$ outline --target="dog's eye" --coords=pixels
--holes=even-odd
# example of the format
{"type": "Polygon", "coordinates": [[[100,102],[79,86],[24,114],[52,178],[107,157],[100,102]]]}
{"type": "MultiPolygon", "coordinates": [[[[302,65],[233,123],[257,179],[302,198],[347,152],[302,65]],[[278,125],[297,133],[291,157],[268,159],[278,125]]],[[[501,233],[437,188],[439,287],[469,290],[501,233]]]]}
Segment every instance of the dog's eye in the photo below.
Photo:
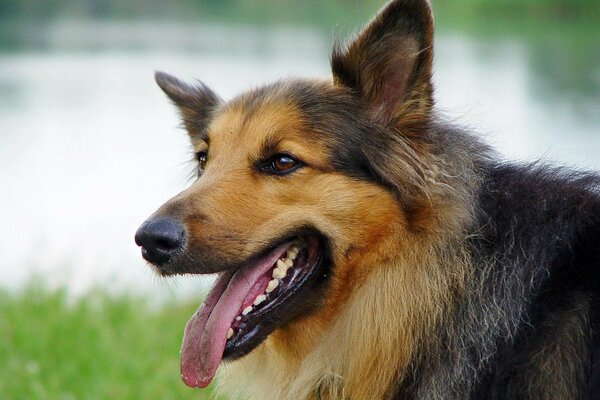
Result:
{"type": "Polygon", "coordinates": [[[273,160],[271,164],[273,169],[279,172],[283,172],[293,168],[297,165],[296,161],[290,157],[285,155],[277,155],[273,160]]]}
{"type": "Polygon", "coordinates": [[[295,170],[302,165],[301,163],[296,160],[292,157],[286,154],[277,154],[272,157],[265,163],[261,169],[265,172],[281,175],[289,173],[295,170]]]}
{"type": "Polygon", "coordinates": [[[207,152],[205,151],[201,151],[196,153],[196,159],[198,163],[199,167],[199,168],[202,172],[205,168],[207,159],[207,152]]]}

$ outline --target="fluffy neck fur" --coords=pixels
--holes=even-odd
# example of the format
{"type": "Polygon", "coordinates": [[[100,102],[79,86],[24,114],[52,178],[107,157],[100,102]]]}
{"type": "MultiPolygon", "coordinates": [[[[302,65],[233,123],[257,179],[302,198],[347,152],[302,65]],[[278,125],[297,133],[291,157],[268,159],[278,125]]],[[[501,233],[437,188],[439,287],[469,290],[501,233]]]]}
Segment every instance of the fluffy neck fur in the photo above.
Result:
{"type": "MultiPolygon", "coordinates": [[[[267,399],[316,399],[319,390],[321,399],[371,398],[384,399],[391,396],[397,381],[403,376],[417,349],[423,346],[419,341],[425,331],[434,329],[449,303],[448,293],[460,291],[465,260],[456,255],[444,255],[440,253],[411,262],[407,260],[377,266],[362,285],[355,292],[331,326],[318,333],[320,337],[312,349],[304,357],[292,358],[279,351],[273,340],[269,339],[245,358],[225,366],[219,377],[219,390],[231,398],[267,399]],[[446,276],[449,266],[440,263],[451,263],[456,273],[453,277],[446,276]]],[[[311,332],[296,332],[300,336],[304,334],[315,335],[311,332]]]]}
{"type": "MultiPolygon", "coordinates": [[[[218,391],[232,399],[330,399],[387,399],[394,395],[398,387],[411,370],[435,345],[424,342],[423,338],[435,336],[431,334],[447,321],[452,306],[465,291],[466,279],[472,267],[466,243],[467,233],[475,214],[473,198],[479,187],[479,172],[467,155],[472,151],[485,151],[479,144],[465,137],[452,137],[454,153],[447,158],[441,158],[435,148],[431,155],[430,169],[426,172],[430,205],[435,212],[432,216],[432,229],[425,233],[407,233],[405,229],[373,251],[379,254],[362,267],[369,271],[364,280],[352,290],[348,299],[331,320],[324,319],[318,324],[297,323],[285,332],[288,348],[283,348],[276,331],[265,342],[244,358],[223,366],[219,374],[218,391]]],[[[436,144],[449,153],[442,133],[436,144]]]]}

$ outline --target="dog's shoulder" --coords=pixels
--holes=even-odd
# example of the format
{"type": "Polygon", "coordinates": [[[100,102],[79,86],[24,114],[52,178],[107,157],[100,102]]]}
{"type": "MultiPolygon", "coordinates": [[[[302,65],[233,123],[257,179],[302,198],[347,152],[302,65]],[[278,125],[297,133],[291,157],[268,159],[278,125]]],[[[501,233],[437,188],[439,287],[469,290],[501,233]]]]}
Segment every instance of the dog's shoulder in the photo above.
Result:
{"type": "Polygon", "coordinates": [[[500,339],[500,345],[490,370],[476,391],[478,398],[521,398],[523,388],[533,388],[556,398],[568,398],[577,391],[584,399],[586,393],[600,385],[600,379],[591,360],[600,358],[598,330],[600,326],[600,205],[600,175],[536,164],[530,165],[496,164],[488,166],[479,197],[480,209],[477,232],[473,240],[476,265],[486,282],[483,286],[494,292],[491,296],[499,300],[502,292],[511,293],[511,297],[502,299],[505,315],[514,315],[515,330],[512,337],[500,339]]]}
{"type": "Polygon", "coordinates": [[[520,246],[530,249],[554,246],[558,248],[571,247],[577,242],[591,236],[597,236],[600,223],[600,175],[592,173],[538,164],[523,165],[513,164],[496,164],[487,166],[483,183],[479,196],[481,222],[487,223],[487,232],[497,241],[519,242],[520,246]]]}

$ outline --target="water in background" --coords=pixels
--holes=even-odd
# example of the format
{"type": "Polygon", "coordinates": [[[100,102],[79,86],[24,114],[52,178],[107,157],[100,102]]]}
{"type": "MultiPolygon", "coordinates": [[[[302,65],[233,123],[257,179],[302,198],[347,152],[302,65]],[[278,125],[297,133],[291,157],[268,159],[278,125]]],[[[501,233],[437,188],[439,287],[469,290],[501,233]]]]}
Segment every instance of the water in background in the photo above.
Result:
{"type": "MultiPolygon", "coordinates": [[[[0,222],[0,286],[18,287],[35,275],[53,285],[67,285],[76,293],[98,284],[118,290],[134,290],[184,294],[203,289],[203,278],[179,278],[169,281],[159,280],[144,264],[132,237],[138,225],[164,201],[187,186],[192,168],[186,135],[178,126],[176,112],[153,82],[153,70],[164,70],[186,79],[201,79],[227,99],[242,91],[285,76],[327,76],[331,33],[317,28],[288,28],[152,22],[63,22],[50,24],[32,36],[43,39],[43,46],[0,52],[0,222]]],[[[523,160],[542,159],[600,170],[600,41],[578,50],[555,43],[442,31],[437,39],[435,79],[439,109],[453,121],[476,128],[507,158],[523,160]]]]}

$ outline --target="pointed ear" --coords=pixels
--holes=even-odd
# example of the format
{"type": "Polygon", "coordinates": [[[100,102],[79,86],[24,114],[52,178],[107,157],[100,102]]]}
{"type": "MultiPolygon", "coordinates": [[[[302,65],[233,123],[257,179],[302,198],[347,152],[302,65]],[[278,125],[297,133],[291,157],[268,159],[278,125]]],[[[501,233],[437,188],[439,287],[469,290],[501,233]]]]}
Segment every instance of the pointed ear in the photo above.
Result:
{"type": "Polygon", "coordinates": [[[190,136],[193,141],[203,137],[214,112],[222,101],[211,89],[202,82],[198,82],[194,85],[187,84],[168,74],[159,71],[155,73],[155,80],[158,85],[178,108],[180,112],[184,125],[190,136]]]}
{"type": "Polygon", "coordinates": [[[396,126],[417,123],[421,120],[427,120],[433,104],[431,77],[433,50],[433,17],[427,0],[393,0],[381,10],[377,16],[364,29],[355,40],[349,43],[345,48],[335,47],[331,59],[332,70],[335,84],[348,87],[357,93],[363,100],[372,116],[381,123],[396,126]]]}

